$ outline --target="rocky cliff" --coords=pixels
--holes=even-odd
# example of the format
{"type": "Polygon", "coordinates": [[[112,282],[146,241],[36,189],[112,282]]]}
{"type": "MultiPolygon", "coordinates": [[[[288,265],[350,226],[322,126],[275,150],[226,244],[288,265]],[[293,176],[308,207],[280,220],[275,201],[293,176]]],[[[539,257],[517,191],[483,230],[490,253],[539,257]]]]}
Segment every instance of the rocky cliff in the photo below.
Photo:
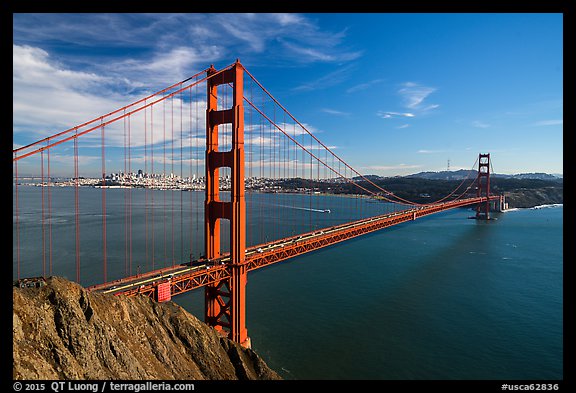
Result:
{"type": "Polygon", "coordinates": [[[174,303],[158,303],[146,297],[127,297],[88,292],[78,285],[57,277],[47,278],[47,285],[40,288],[13,288],[13,379],[73,379],[92,380],[113,379],[134,380],[169,379],[188,380],[280,379],[277,373],[270,369],[256,353],[218,335],[215,331],[174,303]]]}
{"type": "Polygon", "coordinates": [[[563,204],[563,187],[544,187],[546,188],[532,189],[517,189],[505,192],[506,200],[509,204],[509,208],[528,208],[541,205],[554,204],[563,204]]]}

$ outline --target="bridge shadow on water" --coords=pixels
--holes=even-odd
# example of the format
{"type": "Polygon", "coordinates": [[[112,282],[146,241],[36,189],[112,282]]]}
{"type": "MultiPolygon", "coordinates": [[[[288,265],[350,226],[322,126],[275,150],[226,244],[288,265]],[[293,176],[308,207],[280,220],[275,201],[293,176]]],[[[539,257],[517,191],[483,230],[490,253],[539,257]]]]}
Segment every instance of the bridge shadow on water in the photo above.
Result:
{"type": "MultiPolygon", "coordinates": [[[[369,294],[356,302],[357,328],[368,326],[382,353],[371,355],[380,363],[379,370],[392,370],[389,375],[379,375],[378,378],[395,379],[488,379],[502,377],[518,376],[518,369],[497,360],[510,358],[517,350],[510,348],[510,342],[519,341],[510,335],[514,329],[502,324],[495,304],[508,302],[493,280],[498,274],[500,259],[491,259],[489,250],[497,235],[493,228],[499,221],[463,221],[463,228],[454,234],[439,232],[445,222],[467,220],[457,212],[453,216],[430,217],[411,228],[407,225],[371,235],[366,241],[381,243],[381,257],[372,263],[368,257],[357,267],[381,274],[379,289],[372,288],[369,294]],[[408,243],[415,247],[403,247],[398,239],[409,230],[422,235],[408,243]],[[377,270],[373,264],[387,262],[394,265],[392,269],[377,270]],[[385,236],[395,238],[386,243],[385,236]]],[[[360,353],[374,353],[374,342],[367,340],[357,340],[354,350],[360,353]]]]}
{"type": "MultiPolygon", "coordinates": [[[[249,296],[252,331],[264,349],[268,346],[264,337],[274,331],[287,331],[289,336],[282,345],[297,353],[299,347],[308,358],[305,362],[319,379],[418,379],[487,378],[486,374],[475,374],[473,363],[474,355],[465,350],[467,343],[492,333],[485,328],[485,315],[469,307],[482,292],[484,285],[489,285],[493,261],[487,260],[481,249],[495,238],[491,227],[499,221],[485,222],[467,219],[469,212],[456,211],[423,218],[414,223],[409,222],[366,235],[296,258],[291,262],[268,267],[251,279],[252,292],[249,296]],[[339,372],[321,360],[326,356],[347,358],[347,365],[339,372]],[[468,370],[453,370],[452,366],[459,363],[467,365],[468,370]],[[306,348],[320,347],[323,355],[310,353],[306,348]],[[278,299],[285,299],[279,312],[278,299]]],[[[300,378],[303,371],[291,364],[283,364],[294,373],[285,377],[300,378]]]]}

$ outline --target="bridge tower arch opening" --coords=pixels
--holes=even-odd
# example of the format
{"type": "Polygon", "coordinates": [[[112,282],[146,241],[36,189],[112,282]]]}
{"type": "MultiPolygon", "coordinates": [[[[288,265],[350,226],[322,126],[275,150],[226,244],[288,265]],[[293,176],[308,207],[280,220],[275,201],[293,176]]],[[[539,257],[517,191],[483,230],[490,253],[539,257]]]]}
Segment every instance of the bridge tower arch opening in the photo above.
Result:
{"type": "Polygon", "coordinates": [[[206,137],[206,156],[205,225],[205,246],[206,256],[209,261],[221,257],[220,240],[220,219],[230,220],[230,260],[227,267],[230,272],[230,277],[205,287],[205,322],[234,341],[246,347],[250,347],[245,320],[246,309],[245,290],[247,282],[247,267],[245,263],[246,237],[246,212],[244,174],[245,168],[243,86],[243,67],[238,60],[230,69],[219,72],[212,66],[207,71],[208,77],[207,86],[206,137]],[[223,167],[231,168],[231,184],[230,201],[221,201],[219,191],[219,170],[223,167]],[[232,108],[218,109],[218,85],[232,85],[232,108]],[[231,149],[227,151],[219,151],[219,125],[229,124],[231,128],[231,149]]]}

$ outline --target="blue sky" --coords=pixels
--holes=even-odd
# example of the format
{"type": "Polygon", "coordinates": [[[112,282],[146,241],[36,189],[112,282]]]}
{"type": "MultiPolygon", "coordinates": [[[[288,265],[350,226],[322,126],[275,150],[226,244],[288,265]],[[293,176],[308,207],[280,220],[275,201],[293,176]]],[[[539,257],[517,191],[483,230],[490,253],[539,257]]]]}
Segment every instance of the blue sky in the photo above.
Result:
{"type": "Polygon", "coordinates": [[[496,173],[519,173],[534,172],[563,173],[563,14],[504,13],[432,14],[136,14],[30,14],[13,14],[13,143],[17,147],[86,121],[122,106],[198,72],[213,63],[217,69],[238,59],[298,119],[312,128],[318,138],[361,173],[389,176],[446,169],[448,159],[451,169],[470,168],[480,152],[490,152],[496,173]]]}

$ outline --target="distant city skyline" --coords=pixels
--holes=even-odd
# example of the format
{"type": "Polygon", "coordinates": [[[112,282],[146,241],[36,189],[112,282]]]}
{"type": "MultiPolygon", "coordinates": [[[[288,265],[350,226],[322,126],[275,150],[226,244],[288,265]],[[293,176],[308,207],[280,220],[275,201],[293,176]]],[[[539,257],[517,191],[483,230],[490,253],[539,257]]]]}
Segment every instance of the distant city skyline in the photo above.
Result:
{"type": "MultiPolygon", "coordinates": [[[[449,159],[451,170],[470,169],[479,153],[491,153],[495,172],[506,174],[538,172],[563,174],[563,15],[559,13],[375,14],[350,13],[322,14],[34,14],[13,13],[13,148],[19,147],[104,114],[190,76],[212,64],[219,69],[239,58],[273,95],[328,146],[361,173],[389,176],[446,170],[449,159]]],[[[112,173],[123,169],[110,167],[112,173]]]]}

